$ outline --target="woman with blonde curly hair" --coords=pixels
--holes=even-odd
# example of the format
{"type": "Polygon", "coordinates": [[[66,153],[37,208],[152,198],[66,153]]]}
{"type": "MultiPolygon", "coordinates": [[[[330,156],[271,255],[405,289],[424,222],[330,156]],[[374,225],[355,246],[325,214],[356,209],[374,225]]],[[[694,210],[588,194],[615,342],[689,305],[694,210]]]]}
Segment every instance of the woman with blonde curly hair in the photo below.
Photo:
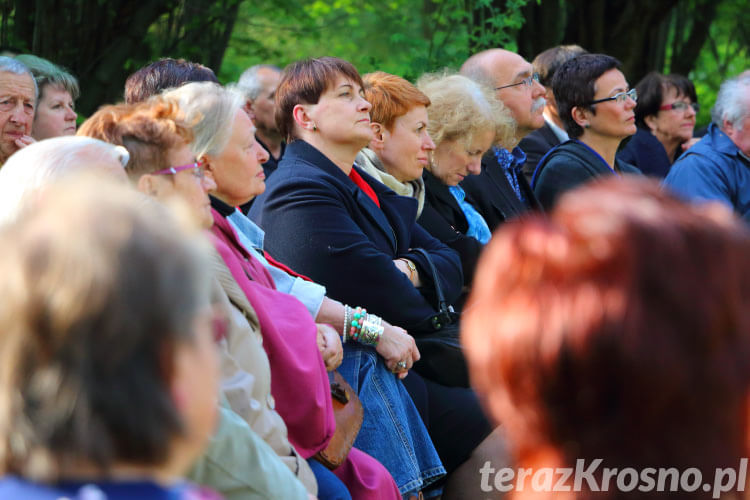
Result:
{"type": "Polygon", "coordinates": [[[514,123],[508,110],[494,95],[492,90],[464,76],[456,74],[433,74],[423,76],[416,85],[431,101],[427,131],[435,142],[436,147],[423,174],[426,190],[425,208],[418,221],[427,231],[459,253],[463,267],[464,285],[470,286],[480,252],[492,235],[487,223],[474,206],[466,198],[466,194],[459,184],[466,176],[480,173],[482,156],[492,146],[497,144],[508,145],[513,143],[514,123]]]}

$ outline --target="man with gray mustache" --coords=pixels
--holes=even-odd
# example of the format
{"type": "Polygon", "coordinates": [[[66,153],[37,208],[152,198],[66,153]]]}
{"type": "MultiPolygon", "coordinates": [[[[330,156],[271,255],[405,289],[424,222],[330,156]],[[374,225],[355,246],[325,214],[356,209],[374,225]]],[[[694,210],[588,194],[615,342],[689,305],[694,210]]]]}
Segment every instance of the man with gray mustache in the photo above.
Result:
{"type": "Polygon", "coordinates": [[[461,184],[473,204],[484,218],[492,231],[500,224],[531,209],[540,209],[540,205],[522,172],[522,167],[527,157],[517,144],[527,135],[544,125],[545,89],[541,84],[531,64],[518,54],[502,49],[488,49],[472,56],[461,66],[461,73],[494,88],[497,96],[510,111],[516,123],[515,141],[510,150],[499,146],[492,147],[483,157],[480,175],[467,177],[461,184]]]}

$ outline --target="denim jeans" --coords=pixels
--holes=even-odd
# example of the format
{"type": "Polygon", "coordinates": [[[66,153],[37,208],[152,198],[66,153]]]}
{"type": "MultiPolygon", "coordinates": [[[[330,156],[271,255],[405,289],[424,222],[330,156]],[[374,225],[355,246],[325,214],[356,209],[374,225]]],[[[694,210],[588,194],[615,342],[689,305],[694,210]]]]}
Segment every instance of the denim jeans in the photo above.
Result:
{"type": "Polygon", "coordinates": [[[353,342],[347,342],[344,346],[344,359],[338,370],[358,394],[364,409],[363,425],[353,445],[375,458],[392,474],[402,496],[407,498],[445,475],[445,471],[421,418],[409,395],[400,380],[388,370],[383,360],[373,348],[353,342]]]}

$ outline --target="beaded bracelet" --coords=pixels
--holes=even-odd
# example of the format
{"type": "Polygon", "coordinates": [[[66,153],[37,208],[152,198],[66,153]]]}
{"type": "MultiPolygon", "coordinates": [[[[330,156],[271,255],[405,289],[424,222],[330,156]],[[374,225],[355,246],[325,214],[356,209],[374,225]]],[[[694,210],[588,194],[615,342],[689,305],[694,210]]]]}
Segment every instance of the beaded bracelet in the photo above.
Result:
{"type": "Polygon", "coordinates": [[[354,310],[350,324],[351,326],[349,332],[350,337],[356,341],[358,341],[361,333],[362,324],[367,314],[366,309],[358,307],[354,310]]]}
{"type": "Polygon", "coordinates": [[[346,342],[347,338],[357,341],[365,345],[376,346],[378,343],[384,331],[381,318],[375,315],[367,313],[366,309],[359,307],[352,309],[349,305],[344,305],[344,326],[342,330],[342,343],[346,342]]]}

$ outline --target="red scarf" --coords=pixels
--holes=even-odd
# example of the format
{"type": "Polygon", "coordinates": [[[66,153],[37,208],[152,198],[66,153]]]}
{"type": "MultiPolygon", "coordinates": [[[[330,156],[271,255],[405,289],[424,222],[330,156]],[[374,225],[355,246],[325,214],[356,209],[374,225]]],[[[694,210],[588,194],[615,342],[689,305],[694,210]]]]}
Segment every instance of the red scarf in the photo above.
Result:
{"type": "Polygon", "coordinates": [[[380,204],[376,194],[372,188],[353,167],[348,177],[376,204],[380,209],[380,204]]]}

